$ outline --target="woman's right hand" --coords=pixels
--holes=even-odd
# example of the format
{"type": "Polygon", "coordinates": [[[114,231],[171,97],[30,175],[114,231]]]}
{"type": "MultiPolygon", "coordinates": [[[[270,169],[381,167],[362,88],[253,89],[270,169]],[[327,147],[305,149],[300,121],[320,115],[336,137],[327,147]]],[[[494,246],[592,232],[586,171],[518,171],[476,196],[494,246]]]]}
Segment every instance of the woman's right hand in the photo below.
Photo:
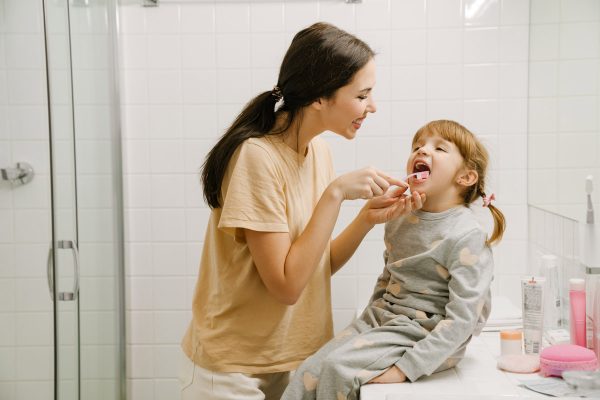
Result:
{"type": "Polygon", "coordinates": [[[392,177],[373,167],[368,167],[344,174],[335,179],[330,185],[330,189],[343,200],[368,199],[384,194],[392,184],[401,187],[408,188],[408,184],[398,179],[392,177]]]}

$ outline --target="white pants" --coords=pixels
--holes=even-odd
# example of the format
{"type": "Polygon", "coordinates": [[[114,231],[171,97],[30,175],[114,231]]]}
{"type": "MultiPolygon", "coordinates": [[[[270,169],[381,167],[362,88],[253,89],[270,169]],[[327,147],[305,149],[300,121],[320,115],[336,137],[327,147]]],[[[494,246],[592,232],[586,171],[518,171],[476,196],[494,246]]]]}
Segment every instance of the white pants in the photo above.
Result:
{"type": "Polygon", "coordinates": [[[261,374],[224,373],[211,371],[196,365],[182,352],[181,370],[179,378],[181,386],[181,400],[236,400],[240,399],[249,400],[279,400],[289,381],[289,372],[261,374]]]}

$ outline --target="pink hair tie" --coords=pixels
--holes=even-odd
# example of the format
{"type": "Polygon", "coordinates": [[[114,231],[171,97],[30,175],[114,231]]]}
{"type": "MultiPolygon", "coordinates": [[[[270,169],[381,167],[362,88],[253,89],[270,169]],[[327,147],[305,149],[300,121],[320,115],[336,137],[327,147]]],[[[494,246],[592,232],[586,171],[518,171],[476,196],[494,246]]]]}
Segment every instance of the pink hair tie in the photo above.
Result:
{"type": "Polygon", "coordinates": [[[492,195],[486,196],[482,196],[483,198],[483,207],[488,207],[492,201],[496,199],[494,193],[490,194],[492,195]]]}

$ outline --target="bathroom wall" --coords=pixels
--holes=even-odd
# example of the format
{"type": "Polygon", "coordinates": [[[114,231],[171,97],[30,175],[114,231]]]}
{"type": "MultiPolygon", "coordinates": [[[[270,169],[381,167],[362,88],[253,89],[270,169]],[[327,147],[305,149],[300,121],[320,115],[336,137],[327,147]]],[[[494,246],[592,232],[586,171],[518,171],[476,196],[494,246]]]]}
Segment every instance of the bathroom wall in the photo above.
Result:
{"type": "MultiPolygon", "coordinates": [[[[573,219],[582,220],[585,216],[586,205],[585,188],[585,176],[594,175],[597,183],[600,176],[600,52],[600,1],[553,0],[532,2],[531,17],[529,100],[529,203],[573,219]]],[[[600,197],[594,194],[596,208],[600,207],[600,197]]]]}
{"type": "MultiPolygon", "coordinates": [[[[367,118],[356,139],[350,142],[327,132],[338,174],[371,164],[402,177],[411,138],[416,129],[431,119],[448,118],[459,120],[483,139],[492,154],[489,190],[496,193],[498,205],[507,216],[508,228],[503,243],[495,249],[496,274],[493,286],[494,295],[506,295],[519,305],[519,275],[525,271],[527,256],[526,156],[529,1],[521,0],[365,0],[360,4],[350,5],[341,0],[235,1],[185,1],[161,0],[159,7],[142,8],[139,1],[121,0],[120,7],[121,83],[126,199],[128,359],[129,388],[132,399],[176,398],[179,342],[190,317],[190,305],[208,212],[203,200],[197,173],[205,155],[247,100],[275,84],[280,61],[295,32],[317,20],[329,21],[361,37],[377,51],[378,82],[374,92],[379,111],[367,118]]],[[[382,226],[370,233],[348,265],[333,278],[333,305],[336,330],[351,320],[357,308],[363,306],[382,267],[382,226]]],[[[343,206],[336,233],[355,216],[362,203],[354,201],[343,206]]],[[[487,210],[480,209],[483,222],[489,223],[487,210]]]]}

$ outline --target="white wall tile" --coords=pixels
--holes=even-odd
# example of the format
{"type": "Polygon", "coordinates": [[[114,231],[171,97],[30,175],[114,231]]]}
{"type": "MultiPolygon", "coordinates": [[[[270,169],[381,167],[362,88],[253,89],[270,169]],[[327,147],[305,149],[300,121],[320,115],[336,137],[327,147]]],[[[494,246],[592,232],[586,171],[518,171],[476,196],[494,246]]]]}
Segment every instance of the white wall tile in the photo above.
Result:
{"type": "Polygon", "coordinates": [[[597,1],[589,0],[561,0],[560,5],[560,13],[561,21],[571,22],[592,21],[598,21],[600,13],[600,5],[597,1]]]}
{"type": "Polygon", "coordinates": [[[195,3],[186,5],[184,11],[180,13],[180,29],[182,33],[189,33],[193,34],[200,33],[212,33],[215,29],[215,5],[210,3],[195,3]]]}
{"type": "Polygon", "coordinates": [[[440,66],[435,65],[427,67],[427,98],[433,100],[454,99],[462,95],[463,81],[463,67],[460,65],[456,65],[440,66]]]}
{"type": "Polygon", "coordinates": [[[426,27],[427,23],[426,3],[425,0],[400,0],[398,1],[391,1],[391,21],[392,29],[422,28],[426,27]]]}
{"type": "Polygon", "coordinates": [[[184,156],[183,145],[180,141],[170,140],[154,140],[150,142],[150,170],[154,173],[180,173],[185,171],[184,166],[184,156]]]}
{"type": "Polygon", "coordinates": [[[496,65],[468,65],[464,67],[464,97],[467,99],[480,99],[493,98],[498,96],[498,88],[499,84],[498,79],[498,71],[499,67],[496,65]]]}
{"type": "Polygon", "coordinates": [[[432,0],[427,2],[427,14],[428,26],[432,28],[439,27],[457,27],[462,25],[463,23],[461,4],[461,0],[432,0]]]}
{"type": "Polygon", "coordinates": [[[478,135],[487,134],[494,134],[498,133],[498,127],[499,123],[498,116],[498,105],[496,100],[477,100],[475,101],[465,101],[464,106],[464,123],[470,130],[478,135]]]}
{"type": "Polygon", "coordinates": [[[153,208],[176,207],[182,207],[184,204],[184,175],[153,175],[151,178],[151,189],[150,196],[153,208]]]}
{"type": "Polygon", "coordinates": [[[559,21],[560,11],[560,0],[530,0],[531,6],[530,14],[531,16],[531,24],[535,24],[552,23],[559,21]]]}
{"type": "Polygon", "coordinates": [[[202,35],[185,35],[181,37],[181,54],[182,60],[181,64],[184,69],[191,69],[212,68],[216,68],[216,43],[213,35],[206,34],[202,35]]]}
{"type": "Polygon", "coordinates": [[[559,48],[560,46],[559,57],[562,59],[585,58],[592,58],[596,59],[600,57],[600,42],[593,40],[581,40],[581,38],[589,38],[600,36],[600,22],[596,22],[586,23],[580,22],[578,23],[564,23],[560,25],[560,37],[559,48]]]}
{"type": "Polygon", "coordinates": [[[500,0],[487,0],[483,1],[479,0],[464,0],[463,4],[464,22],[466,26],[495,26],[499,24],[500,20],[500,0]]]}
{"type": "Polygon", "coordinates": [[[166,106],[152,106],[148,107],[148,132],[150,139],[179,139],[183,137],[182,131],[183,119],[183,111],[180,107],[166,106]]]}
{"type": "Polygon", "coordinates": [[[598,123],[597,119],[598,101],[596,96],[584,96],[580,97],[564,97],[558,99],[558,130],[563,132],[574,131],[592,131],[597,129],[598,123]]]}
{"type": "Polygon", "coordinates": [[[572,60],[562,61],[558,63],[558,96],[596,95],[598,91],[598,59],[593,60],[572,60]]]}
{"type": "Polygon", "coordinates": [[[501,24],[506,25],[528,25],[529,21],[529,7],[530,5],[528,1],[516,0],[501,0],[501,5],[500,18],[501,24]]]}
{"type": "Polygon", "coordinates": [[[217,98],[217,102],[222,103],[241,103],[246,101],[252,97],[251,88],[251,75],[249,69],[221,69],[217,71],[217,85],[218,89],[217,98]]]}
{"type": "Polygon", "coordinates": [[[462,63],[463,57],[463,31],[460,29],[442,29],[438,30],[427,30],[427,62],[430,64],[462,63]]]}
{"type": "Polygon", "coordinates": [[[6,35],[5,41],[6,67],[10,69],[32,69],[41,70],[45,68],[44,49],[44,43],[41,36],[38,34],[17,34],[13,35],[6,35]],[[27,49],[27,51],[23,51],[23,49],[27,49]]]}
{"type": "Polygon", "coordinates": [[[148,72],[148,102],[151,104],[180,104],[182,95],[181,78],[181,73],[178,71],[164,70],[166,71],[156,71],[148,72]]]}
{"type": "Polygon", "coordinates": [[[218,3],[220,4],[216,4],[216,32],[248,32],[250,29],[250,10],[249,5],[244,3],[237,4],[218,3]]]}
{"type": "Polygon", "coordinates": [[[250,27],[253,32],[282,32],[284,29],[284,4],[278,3],[250,3],[250,27]]]}
{"type": "Polygon", "coordinates": [[[396,67],[392,68],[391,82],[392,90],[392,100],[421,100],[426,98],[426,70],[422,67],[418,67],[396,67]]]}
{"type": "Polygon", "coordinates": [[[393,51],[391,51],[391,61],[392,65],[402,65],[425,64],[427,55],[427,31],[423,29],[419,30],[414,30],[392,31],[391,36],[391,44],[393,51]]]}
{"type": "Polygon", "coordinates": [[[558,92],[558,86],[559,82],[558,75],[558,63],[555,61],[531,61],[529,64],[529,94],[533,97],[547,97],[556,96],[558,92]]]}
{"type": "Polygon", "coordinates": [[[152,34],[175,34],[179,32],[180,10],[178,5],[174,4],[161,4],[161,7],[149,7],[144,9],[145,13],[146,29],[147,33],[152,34]]]}
{"type": "Polygon", "coordinates": [[[492,28],[470,28],[465,30],[464,35],[464,63],[493,63],[498,61],[499,47],[499,35],[498,28],[494,27],[492,28]]]}
{"type": "Polygon", "coordinates": [[[157,241],[172,242],[185,241],[185,219],[184,210],[180,209],[156,209],[152,211],[152,240],[157,241]]]}
{"type": "Polygon", "coordinates": [[[390,2],[387,0],[373,0],[368,2],[365,2],[356,6],[356,25],[358,30],[389,30],[391,23],[389,16],[390,14],[390,2]]]}
{"type": "Polygon", "coordinates": [[[531,25],[530,30],[530,60],[535,61],[550,60],[554,60],[558,58],[559,50],[559,41],[560,33],[558,24],[552,24],[548,25],[531,25]]]}
{"type": "Polygon", "coordinates": [[[153,69],[177,69],[181,67],[181,52],[180,37],[175,35],[150,35],[147,42],[148,50],[148,68],[153,69]]]}
{"type": "Polygon", "coordinates": [[[217,94],[217,87],[216,70],[210,69],[206,70],[186,70],[182,72],[183,102],[187,104],[210,103],[215,101],[217,94]]]}

